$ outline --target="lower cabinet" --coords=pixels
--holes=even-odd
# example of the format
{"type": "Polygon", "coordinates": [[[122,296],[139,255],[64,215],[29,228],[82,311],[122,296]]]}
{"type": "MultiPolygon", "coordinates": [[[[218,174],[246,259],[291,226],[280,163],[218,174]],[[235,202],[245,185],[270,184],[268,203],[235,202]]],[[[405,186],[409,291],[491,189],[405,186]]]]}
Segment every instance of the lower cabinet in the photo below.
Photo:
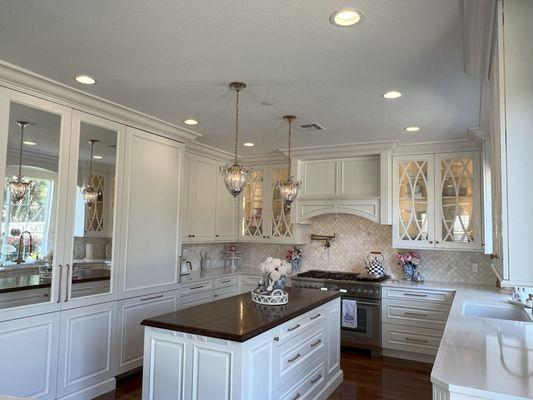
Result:
{"type": "Polygon", "coordinates": [[[117,357],[118,363],[116,373],[118,375],[138,367],[142,366],[144,330],[140,323],[145,319],[174,311],[178,308],[179,302],[179,291],[173,291],[165,293],[138,297],[120,301],[118,303],[117,334],[118,341],[117,346],[117,357]]]}
{"type": "Polygon", "coordinates": [[[7,395],[38,398],[42,400],[56,399],[56,386],[60,323],[60,313],[56,312],[0,323],[0,395],[7,395]]]}
{"type": "Polygon", "coordinates": [[[88,391],[84,397],[96,396],[106,391],[113,389],[115,385],[113,360],[115,336],[116,302],[111,302],[62,311],[60,325],[60,339],[58,369],[57,392],[58,397],[81,391],[88,391]]]}
{"type": "Polygon", "coordinates": [[[180,309],[183,309],[202,304],[208,303],[213,300],[213,290],[197,293],[182,296],[180,302],[180,309]]]}

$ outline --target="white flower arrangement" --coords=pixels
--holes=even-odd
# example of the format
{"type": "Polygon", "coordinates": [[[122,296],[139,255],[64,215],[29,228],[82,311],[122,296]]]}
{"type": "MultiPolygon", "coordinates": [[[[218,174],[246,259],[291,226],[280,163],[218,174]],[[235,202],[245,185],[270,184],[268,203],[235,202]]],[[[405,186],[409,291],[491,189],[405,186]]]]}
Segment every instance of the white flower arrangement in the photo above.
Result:
{"type": "Polygon", "coordinates": [[[259,269],[262,275],[261,279],[259,283],[259,288],[261,292],[270,292],[276,289],[284,289],[288,274],[291,272],[292,268],[291,264],[284,260],[277,258],[268,257],[264,262],[259,265],[259,269]]]}

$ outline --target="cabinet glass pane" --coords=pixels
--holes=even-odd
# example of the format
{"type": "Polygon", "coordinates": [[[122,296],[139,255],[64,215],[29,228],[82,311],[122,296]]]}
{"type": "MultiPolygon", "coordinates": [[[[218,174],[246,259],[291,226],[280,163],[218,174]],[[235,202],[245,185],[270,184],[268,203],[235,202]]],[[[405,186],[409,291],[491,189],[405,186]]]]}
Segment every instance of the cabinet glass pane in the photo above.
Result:
{"type": "Polygon", "coordinates": [[[243,236],[259,237],[263,236],[263,170],[253,170],[251,177],[243,192],[242,201],[242,208],[243,212],[241,232],[243,236]]]}
{"type": "Polygon", "coordinates": [[[444,242],[463,243],[473,242],[474,238],[473,203],[474,205],[473,183],[474,175],[472,158],[466,158],[450,159],[441,160],[441,172],[442,218],[442,236],[441,240],[444,242]]]}
{"type": "Polygon", "coordinates": [[[283,238],[292,236],[292,228],[290,214],[292,208],[285,208],[278,189],[275,183],[288,177],[288,170],[285,168],[282,169],[273,169],[272,174],[272,231],[271,233],[272,237],[279,237],[283,238]]]}
{"type": "Polygon", "coordinates": [[[428,223],[428,183],[427,179],[428,173],[428,165],[426,160],[421,160],[417,161],[399,161],[399,222],[399,239],[407,241],[427,241],[429,232],[428,223]]]}
{"type": "Polygon", "coordinates": [[[80,128],[80,134],[78,158],[78,175],[76,193],[76,204],[71,297],[79,297],[109,292],[112,260],[114,205],[114,195],[117,145],[117,132],[83,122],[80,128]],[[83,189],[89,185],[97,194],[94,202],[89,202],[84,198],[83,189]],[[91,174],[91,141],[95,141],[93,150],[91,174]]]}
{"type": "Polygon", "coordinates": [[[51,273],[55,247],[55,232],[58,209],[58,175],[61,121],[61,116],[16,103],[11,103],[7,143],[7,158],[5,162],[5,174],[2,197],[2,218],[0,244],[0,309],[50,301],[51,285],[51,273]],[[10,183],[20,179],[29,184],[21,197],[14,197],[10,183]],[[17,121],[25,121],[30,123],[24,130],[23,139],[17,121]]]}

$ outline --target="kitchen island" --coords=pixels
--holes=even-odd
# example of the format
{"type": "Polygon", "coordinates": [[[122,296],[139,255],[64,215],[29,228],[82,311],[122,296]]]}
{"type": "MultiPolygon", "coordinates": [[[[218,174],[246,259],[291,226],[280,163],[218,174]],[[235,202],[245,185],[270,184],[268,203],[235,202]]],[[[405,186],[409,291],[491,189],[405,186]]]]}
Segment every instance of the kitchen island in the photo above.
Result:
{"type": "Polygon", "coordinates": [[[143,399],[158,400],[168,399],[223,400],[326,399],[340,383],[343,375],[340,366],[340,293],[287,288],[290,303],[279,306],[264,306],[253,303],[248,293],[148,319],[142,322],[145,328],[143,378],[143,399]]]}

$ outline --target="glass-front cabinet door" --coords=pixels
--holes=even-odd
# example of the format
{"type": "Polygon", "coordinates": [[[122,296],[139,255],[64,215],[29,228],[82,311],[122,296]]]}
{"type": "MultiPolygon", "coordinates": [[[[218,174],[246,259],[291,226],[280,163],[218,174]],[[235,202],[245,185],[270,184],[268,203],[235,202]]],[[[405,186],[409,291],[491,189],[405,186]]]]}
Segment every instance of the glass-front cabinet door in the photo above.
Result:
{"type": "Polygon", "coordinates": [[[410,157],[396,157],[394,165],[394,177],[395,181],[394,196],[394,206],[393,242],[398,247],[413,247],[418,248],[433,247],[433,189],[433,156],[426,156],[410,157]]]}
{"type": "Polygon", "coordinates": [[[264,177],[264,169],[254,169],[250,178],[241,196],[242,207],[241,210],[241,218],[240,235],[242,239],[265,238],[264,225],[264,177]]]}
{"type": "Polygon", "coordinates": [[[0,319],[14,318],[35,313],[37,308],[42,312],[53,311],[59,307],[60,272],[64,253],[63,241],[68,167],[69,134],[71,110],[62,106],[6,89],[0,88],[0,178],[3,184],[0,196],[2,207],[2,216],[0,228],[0,319]]]}
{"type": "Polygon", "coordinates": [[[281,167],[271,169],[271,205],[272,209],[271,224],[271,237],[283,239],[292,237],[291,209],[284,206],[276,183],[288,177],[288,169],[281,167]]]}
{"type": "Polygon", "coordinates": [[[456,154],[440,154],[435,156],[436,194],[436,246],[445,248],[470,247],[479,249],[481,245],[481,235],[479,187],[479,153],[458,153],[456,154]]]}
{"type": "Polygon", "coordinates": [[[66,242],[68,247],[67,274],[68,286],[66,291],[64,308],[79,306],[80,302],[88,303],[97,297],[100,302],[101,297],[112,293],[117,237],[117,212],[116,205],[122,203],[115,198],[122,192],[117,186],[121,184],[124,129],[122,125],[94,116],[74,111],[72,120],[71,159],[70,166],[67,227],[69,236],[66,242]]]}

